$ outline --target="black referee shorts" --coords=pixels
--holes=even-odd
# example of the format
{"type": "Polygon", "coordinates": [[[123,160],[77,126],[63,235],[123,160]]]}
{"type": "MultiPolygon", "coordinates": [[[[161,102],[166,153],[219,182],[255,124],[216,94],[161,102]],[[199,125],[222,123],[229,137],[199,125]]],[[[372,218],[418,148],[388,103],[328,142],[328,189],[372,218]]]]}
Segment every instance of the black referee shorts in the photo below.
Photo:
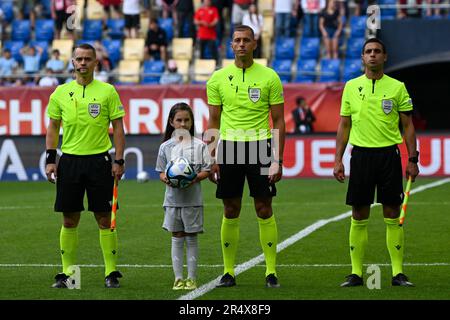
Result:
{"type": "Polygon", "coordinates": [[[111,211],[111,205],[113,193],[114,178],[111,171],[112,167],[112,162],[110,154],[106,152],[101,154],[82,156],[77,155],[63,154],[60,159],[57,169],[57,175],[56,186],[57,192],[54,210],[58,212],[77,212],[85,210],[83,204],[85,192],[87,193],[88,203],[88,210],[94,212],[106,212],[111,211]]]}
{"type": "Polygon", "coordinates": [[[250,196],[256,198],[270,198],[276,195],[276,189],[275,184],[269,183],[268,176],[268,169],[271,164],[272,155],[271,140],[262,140],[260,141],[245,142],[227,141],[221,141],[218,146],[218,160],[220,171],[220,178],[218,182],[216,193],[216,198],[223,199],[242,197],[246,177],[247,179],[250,191],[250,196]]]}
{"type": "Polygon", "coordinates": [[[388,205],[401,205],[403,198],[402,169],[400,152],[397,146],[393,146],[378,148],[366,148],[355,146],[352,148],[350,167],[350,177],[346,200],[346,204],[354,206],[371,205],[374,200],[375,188],[377,192],[377,202],[388,205]]]}

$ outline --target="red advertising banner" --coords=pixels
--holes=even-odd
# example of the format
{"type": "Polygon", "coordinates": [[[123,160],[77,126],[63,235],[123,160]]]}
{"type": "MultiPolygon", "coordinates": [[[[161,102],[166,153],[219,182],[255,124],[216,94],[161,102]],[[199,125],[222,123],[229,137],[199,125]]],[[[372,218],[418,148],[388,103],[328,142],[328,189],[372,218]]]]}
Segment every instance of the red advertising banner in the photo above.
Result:
{"type": "MultiPolygon", "coordinates": [[[[170,108],[177,102],[186,102],[193,108],[197,133],[206,131],[209,114],[205,86],[201,85],[138,85],[134,86],[116,86],[127,114],[124,119],[125,129],[128,134],[161,134],[164,130],[170,108]]],[[[45,135],[48,119],[46,115],[46,110],[49,97],[54,89],[34,87],[2,87],[0,91],[0,136],[14,136],[45,135]]],[[[339,83],[334,84],[316,83],[312,84],[284,84],[286,130],[293,133],[294,125],[291,113],[295,106],[295,101],[298,96],[303,96],[313,111],[317,119],[314,125],[315,132],[336,132],[339,119],[339,113],[343,84],[339,83]]]]}

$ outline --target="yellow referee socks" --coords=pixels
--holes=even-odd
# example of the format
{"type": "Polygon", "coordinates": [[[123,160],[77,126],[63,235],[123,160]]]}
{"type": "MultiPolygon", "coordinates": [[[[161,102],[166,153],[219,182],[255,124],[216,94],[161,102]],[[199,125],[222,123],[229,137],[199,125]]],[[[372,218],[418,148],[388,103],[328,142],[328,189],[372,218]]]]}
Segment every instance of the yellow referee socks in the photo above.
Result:
{"type": "Polygon", "coordinates": [[[350,250],[350,254],[352,266],[352,273],[362,277],[363,271],[363,262],[365,251],[368,241],[368,230],[367,232],[368,219],[362,220],[356,220],[351,217],[351,225],[349,238],[350,250]]]}
{"type": "Polygon", "coordinates": [[[234,269],[235,261],[239,239],[239,218],[229,219],[223,217],[221,229],[221,237],[222,249],[224,265],[224,274],[228,273],[234,277],[234,269]]]}
{"type": "Polygon", "coordinates": [[[399,273],[403,273],[402,267],[403,267],[404,240],[404,234],[403,227],[399,227],[399,218],[394,219],[384,218],[386,225],[386,242],[388,250],[390,255],[392,267],[392,275],[395,276],[399,273]]]}
{"type": "Polygon", "coordinates": [[[270,274],[276,274],[276,265],[277,245],[278,239],[277,226],[275,218],[273,214],[270,218],[266,219],[258,218],[260,238],[261,247],[262,247],[265,258],[266,264],[266,276],[270,274]]]}
{"type": "Polygon", "coordinates": [[[63,268],[63,274],[70,275],[69,267],[76,264],[76,260],[78,244],[78,228],[67,228],[62,225],[60,232],[60,242],[61,256],[63,268]]]}
{"type": "Polygon", "coordinates": [[[109,229],[99,229],[100,240],[100,244],[102,251],[104,259],[105,269],[105,277],[109,275],[111,272],[116,271],[118,245],[117,234],[117,230],[113,230],[109,229]]]}

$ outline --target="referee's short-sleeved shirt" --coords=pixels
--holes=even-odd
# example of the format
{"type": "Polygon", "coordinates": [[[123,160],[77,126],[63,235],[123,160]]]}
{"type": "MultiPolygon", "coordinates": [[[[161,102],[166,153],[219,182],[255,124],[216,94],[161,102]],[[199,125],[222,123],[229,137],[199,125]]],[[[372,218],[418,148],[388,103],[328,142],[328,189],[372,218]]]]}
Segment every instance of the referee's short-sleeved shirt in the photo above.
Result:
{"type": "Polygon", "coordinates": [[[110,149],[112,145],[109,135],[109,131],[110,121],[125,116],[125,111],[117,92],[113,86],[107,83],[95,80],[85,86],[78,84],[75,80],[66,84],[58,86],[50,97],[48,107],[47,114],[51,119],[62,120],[63,131],[62,152],[70,154],[81,155],[99,154],[110,149]]]}
{"type": "Polygon", "coordinates": [[[254,62],[249,68],[243,69],[237,67],[234,63],[215,72],[207,83],[207,90],[208,104],[222,107],[220,126],[220,134],[222,140],[240,141],[255,141],[271,138],[269,119],[270,106],[284,103],[283,90],[282,84],[280,78],[274,70],[254,62]]]}
{"type": "Polygon", "coordinates": [[[399,144],[403,142],[399,127],[399,112],[411,111],[413,108],[411,99],[403,83],[384,74],[380,80],[367,79],[366,74],[347,82],[343,91],[340,116],[351,116],[351,127],[349,143],[355,146],[368,147],[384,147],[399,144]]]}

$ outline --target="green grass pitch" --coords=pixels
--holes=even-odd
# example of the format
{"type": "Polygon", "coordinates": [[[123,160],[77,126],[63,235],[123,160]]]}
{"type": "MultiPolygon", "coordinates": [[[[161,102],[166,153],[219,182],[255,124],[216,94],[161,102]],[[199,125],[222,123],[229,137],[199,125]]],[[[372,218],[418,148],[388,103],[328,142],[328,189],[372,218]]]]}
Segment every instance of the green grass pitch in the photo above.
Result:
{"type": "MultiPolygon", "coordinates": [[[[161,207],[165,186],[156,180],[141,185],[134,181],[122,181],[119,186],[118,234],[119,238],[119,268],[123,275],[120,289],[108,290],[104,288],[103,262],[96,223],[91,213],[83,212],[79,228],[79,245],[78,260],[81,270],[81,290],[59,290],[50,288],[55,274],[60,272],[59,233],[62,219],[61,215],[53,212],[54,186],[46,182],[0,182],[0,299],[60,299],[81,300],[104,299],[139,300],[175,300],[188,293],[172,291],[173,275],[170,256],[170,234],[161,228],[163,211],[161,207]]],[[[405,272],[415,284],[415,288],[395,288],[390,285],[391,272],[388,253],[385,244],[385,228],[379,205],[373,208],[369,225],[369,244],[367,249],[365,263],[379,265],[381,272],[381,289],[355,288],[339,288],[340,284],[351,270],[348,249],[349,218],[330,222],[279,252],[277,263],[281,289],[266,289],[264,285],[264,264],[260,263],[237,276],[237,286],[232,288],[215,288],[197,296],[201,300],[389,300],[396,299],[449,300],[450,271],[450,236],[448,229],[450,222],[450,182],[411,195],[405,225],[405,272]]],[[[340,184],[332,179],[301,179],[297,180],[283,180],[277,185],[278,193],[273,204],[278,226],[280,243],[320,220],[326,220],[351,210],[344,204],[347,184],[340,184]]],[[[199,260],[198,281],[200,285],[208,284],[222,273],[222,258],[220,246],[221,202],[214,197],[215,187],[208,181],[203,181],[205,205],[205,233],[199,236],[199,260]]],[[[236,264],[242,264],[262,253],[259,241],[258,227],[252,201],[245,192],[240,227],[240,243],[236,264]]],[[[441,180],[420,178],[413,185],[413,189],[441,180]]]]}

